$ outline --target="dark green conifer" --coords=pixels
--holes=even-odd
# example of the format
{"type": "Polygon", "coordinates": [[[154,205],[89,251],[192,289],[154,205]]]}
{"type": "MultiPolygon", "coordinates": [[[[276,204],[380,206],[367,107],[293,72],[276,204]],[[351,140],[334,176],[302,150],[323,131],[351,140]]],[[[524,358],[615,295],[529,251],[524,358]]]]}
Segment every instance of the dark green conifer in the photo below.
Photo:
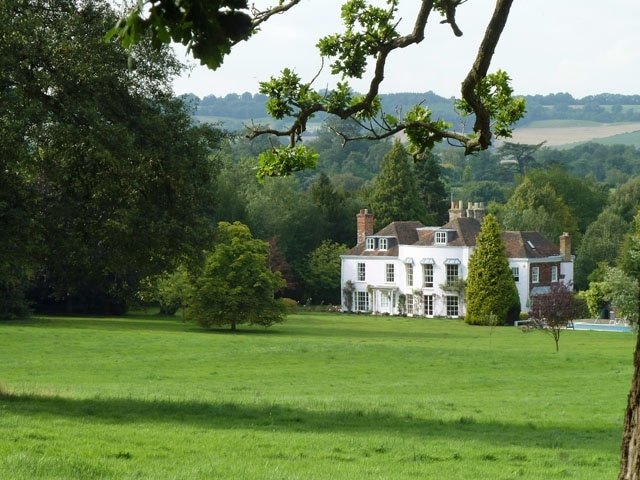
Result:
{"type": "Polygon", "coordinates": [[[377,230],[394,221],[405,221],[418,220],[426,223],[426,210],[419,200],[416,187],[415,173],[410,162],[410,156],[403,146],[399,141],[395,141],[392,148],[382,161],[379,175],[375,178],[371,192],[369,204],[376,217],[375,228],[377,230]]]}
{"type": "Polygon", "coordinates": [[[501,238],[499,225],[495,215],[489,214],[483,220],[481,230],[476,240],[476,247],[470,258],[466,290],[466,323],[481,325],[502,324],[513,321],[511,317],[519,313],[520,306],[518,293],[508,261],[504,243],[501,238]]]}

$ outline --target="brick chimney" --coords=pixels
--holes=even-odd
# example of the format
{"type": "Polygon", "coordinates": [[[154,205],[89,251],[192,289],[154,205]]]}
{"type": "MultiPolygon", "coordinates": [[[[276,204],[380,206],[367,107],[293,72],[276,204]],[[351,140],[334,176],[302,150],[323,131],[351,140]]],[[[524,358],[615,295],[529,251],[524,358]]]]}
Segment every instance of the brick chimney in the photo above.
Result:
{"type": "Polygon", "coordinates": [[[449,210],[449,221],[452,221],[458,218],[474,218],[481,223],[487,213],[483,202],[467,202],[467,208],[465,209],[462,201],[457,202],[451,202],[451,207],[449,210]]]}
{"type": "Polygon", "coordinates": [[[449,221],[453,221],[455,219],[460,218],[464,216],[463,203],[461,200],[457,203],[455,202],[451,202],[451,207],[449,210],[449,221]]]}
{"type": "Polygon", "coordinates": [[[560,237],[559,241],[560,243],[560,253],[562,257],[562,262],[571,262],[572,257],[571,252],[571,237],[568,232],[564,232],[560,237]]]}
{"type": "Polygon", "coordinates": [[[367,235],[373,235],[374,231],[374,215],[367,210],[369,209],[363,209],[356,215],[357,221],[357,244],[363,243],[367,235]]]}
{"type": "Polygon", "coordinates": [[[486,214],[486,211],[483,202],[468,202],[467,212],[466,216],[470,218],[476,218],[481,224],[486,214]]]}

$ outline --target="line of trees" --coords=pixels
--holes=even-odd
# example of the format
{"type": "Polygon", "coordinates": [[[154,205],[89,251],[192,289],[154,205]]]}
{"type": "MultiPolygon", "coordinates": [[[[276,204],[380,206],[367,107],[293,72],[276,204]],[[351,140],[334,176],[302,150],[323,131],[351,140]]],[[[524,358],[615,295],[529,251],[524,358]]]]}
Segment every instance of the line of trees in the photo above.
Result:
{"type": "MultiPolygon", "coordinates": [[[[640,95],[623,95],[605,94],[593,95],[581,98],[575,98],[569,93],[542,95],[521,95],[527,101],[527,115],[518,124],[521,128],[531,122],[542,120],[564,120],[568,119],[606,123],[629,122],[640,121],[640,95]]],[[[192,94],[185,96],[196,107],[195,114],[201,117],[217,117],[244,120],[267,118],[266,104],[267,96],[263,94],[246,92],[242,93],[231,93],[224,96],[208,95],[200,98],[192,94]]],[[[455,99],[442,97],[433,92],[423,93],[403,93],[381,94],[380,99],[383,111],[392,112],[398,109],[410,110],[413,105],[420,103],[427,104],[437,117],[452,123],[459,121],[454,109],[455,99]]],[[[320,115],[316,121],[324,121],[328,116],[320,115]]]]}

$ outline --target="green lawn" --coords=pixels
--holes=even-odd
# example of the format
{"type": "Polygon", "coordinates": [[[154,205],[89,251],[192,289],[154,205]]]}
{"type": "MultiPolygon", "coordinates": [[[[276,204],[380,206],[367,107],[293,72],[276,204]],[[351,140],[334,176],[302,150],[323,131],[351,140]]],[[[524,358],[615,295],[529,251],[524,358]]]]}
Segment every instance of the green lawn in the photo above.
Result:
{"type": "Polygon", "coordinates": [[[552,338],[539,332],[525,334],[513,327],[493,328],[468,326],[460,321],[348,315],[310,314],[290,316],[287,323],[267,329],[245,329],[233,334],[226,331],[203,331],[174,319],[139,316],[122,319],[42,318],[25,323],[0,323],[0,479],[208,479],[594,479],[616,478],[624,409],[631,380],[635,335],[628,333],[566,331],[560,339],[560,353],[555,353],[552,338]]]}

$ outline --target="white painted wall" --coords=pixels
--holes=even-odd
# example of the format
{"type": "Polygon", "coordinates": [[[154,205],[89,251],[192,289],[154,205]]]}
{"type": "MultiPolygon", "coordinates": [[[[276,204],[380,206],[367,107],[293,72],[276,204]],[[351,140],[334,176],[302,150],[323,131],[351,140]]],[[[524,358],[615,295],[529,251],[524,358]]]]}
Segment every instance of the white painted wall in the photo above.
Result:
{"type": "MultiPolygon", "coordinates": [[[[446,316],[446,294],[438,287],[446,282],[446,271],[445,260],[450,259],[456,259],[460,260],[459,271],[459,277],[466,279],[468,261],[472,249],[468,247],[400,245],[398,257],[382,257],[342,256],[342,271],[341,286],[350,280],[355,284],[356,291],[370,291],[370,307],[374,313],[398,314],[398,294],[412,295],[417,290],[421,295],[434,295],[434,316],[446,316]],[[434,259],[434,276],[433,287],[423,288],[424,281],[422,263],[422,259],[434,259]],[[407,260],[412,259],[413,271],[413,285],[407,285],[407,260]],[[365,281],[357,281],[358,263],[365,263],[365,281]],[[392,264],[394,268],[394,279],[392,283],[386,281],[386,269],[388,264],[392,264]]],[[[464,316],[464,301],[460,298],[459,307],[459,316],[464,316]]],[[[421,304],[422,299],[417,299],[416,306],[421,304]]]]}

